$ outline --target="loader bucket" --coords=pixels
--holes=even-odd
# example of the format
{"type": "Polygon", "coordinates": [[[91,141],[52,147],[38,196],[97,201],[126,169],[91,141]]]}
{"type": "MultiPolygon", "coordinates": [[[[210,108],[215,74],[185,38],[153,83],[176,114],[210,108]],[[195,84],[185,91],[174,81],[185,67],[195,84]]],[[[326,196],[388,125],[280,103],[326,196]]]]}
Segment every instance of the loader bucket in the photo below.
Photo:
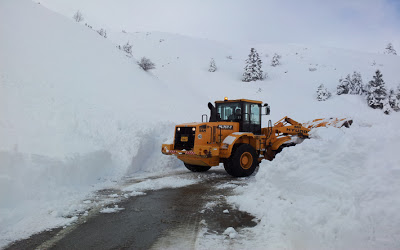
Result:
{"type": "Polygon", "coordinates": [[[346,118],[330,118],[326,119],[316,119],[312,121],[304,123],[301,125],[309,129],[320,127],[334,127],[339,128],[344,127],[348,128],[352,125],[353,121],[352,119],[346,118]]]}

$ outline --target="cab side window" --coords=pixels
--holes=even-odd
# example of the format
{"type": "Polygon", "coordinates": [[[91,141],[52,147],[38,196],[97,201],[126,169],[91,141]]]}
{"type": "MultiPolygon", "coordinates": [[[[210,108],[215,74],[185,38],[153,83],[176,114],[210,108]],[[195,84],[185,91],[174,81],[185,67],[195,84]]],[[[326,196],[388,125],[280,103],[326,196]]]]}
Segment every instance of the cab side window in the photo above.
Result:
{"type": "Polygon", "coordinates": [[[238,116],[239,113],[240,115],[240,103],[225,103],[217,105],[217,116],[219,115],[221,121],[233,121],[239,119],[238,116]]]}
{"type": "Polygon", "coordinates": [[[259,104],[251,104],[250,108],[251,118],[251,123],[256,124],[261,124],[260,115],[260,108],[259,104]]]}

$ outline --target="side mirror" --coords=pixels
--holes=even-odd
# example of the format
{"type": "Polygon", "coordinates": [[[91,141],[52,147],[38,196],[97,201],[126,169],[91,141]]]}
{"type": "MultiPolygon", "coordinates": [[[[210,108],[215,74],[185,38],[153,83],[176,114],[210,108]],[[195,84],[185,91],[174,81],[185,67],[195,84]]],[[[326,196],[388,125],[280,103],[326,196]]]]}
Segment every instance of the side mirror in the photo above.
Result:
{"type": "Polygon", "coordinates": [[[268,104],[264,104],[265,110],[265,115],[270,115],[270,106],[268,104]]]}

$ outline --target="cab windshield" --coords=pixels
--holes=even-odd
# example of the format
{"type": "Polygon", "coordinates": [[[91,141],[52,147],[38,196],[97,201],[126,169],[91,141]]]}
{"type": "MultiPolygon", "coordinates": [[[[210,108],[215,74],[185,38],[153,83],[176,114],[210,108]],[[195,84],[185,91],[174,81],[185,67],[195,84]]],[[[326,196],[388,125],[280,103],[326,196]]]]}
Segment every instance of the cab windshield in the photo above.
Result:
{"type": "Polygon", "coordinates": [[[241,119],[241,106],[239,102],[237,103],[218,103],[217,106],[217,113],[219,117],[218,117],[220,121],[240,121],[241,119]]]}

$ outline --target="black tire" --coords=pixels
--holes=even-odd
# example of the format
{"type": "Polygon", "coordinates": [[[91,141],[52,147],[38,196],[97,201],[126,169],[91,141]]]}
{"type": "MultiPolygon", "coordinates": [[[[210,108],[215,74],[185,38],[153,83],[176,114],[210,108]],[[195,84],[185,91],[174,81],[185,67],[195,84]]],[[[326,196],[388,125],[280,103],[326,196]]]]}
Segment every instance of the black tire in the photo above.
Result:
{"type": "Polygon", "coordinates": [[[185,167],[189,170],[193,172],[204,172],[208,171],[211,167],[207,166],[203,166],[193,165],[185,163],[184,162],[185,167]]]}
{"type": "Polygon", "coordinates": [[[240,144],[234,147],[230,158],[224,160],[224,167],[227,173],[235,177],[243,177],[250,176],[254,172],[258,165],[258,156],[255,149],[251,145],[247,144],[240,144]]]}

